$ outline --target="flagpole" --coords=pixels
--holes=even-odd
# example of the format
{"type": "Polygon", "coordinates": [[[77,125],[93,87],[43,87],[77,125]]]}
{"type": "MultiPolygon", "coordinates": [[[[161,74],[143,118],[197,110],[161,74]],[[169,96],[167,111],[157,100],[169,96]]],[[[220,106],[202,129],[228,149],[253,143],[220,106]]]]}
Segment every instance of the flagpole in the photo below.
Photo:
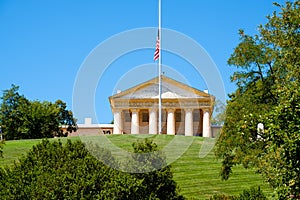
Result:
{"type": "Polygon", "coordinates": [[[159,46],[159,60],[158,64],[159,82],[159,134],[163,133],[162,132],[162,94],[162,82],[161,73],[162,69],[161,62],[161,38],[162,40],[161,33],[161,0],[158,0],[158,28],[159,46]]]}

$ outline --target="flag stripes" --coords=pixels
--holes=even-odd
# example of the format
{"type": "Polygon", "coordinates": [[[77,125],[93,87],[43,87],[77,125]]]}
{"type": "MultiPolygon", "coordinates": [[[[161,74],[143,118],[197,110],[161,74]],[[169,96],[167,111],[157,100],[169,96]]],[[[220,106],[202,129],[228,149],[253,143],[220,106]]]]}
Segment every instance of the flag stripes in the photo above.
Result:
{"type": "Polygon", "coordinates": [[[159,58],[160,45],[159,32],[157,38],[156,43],[156,47],[154,55],[154,61],[158,60],[159,58]]]}

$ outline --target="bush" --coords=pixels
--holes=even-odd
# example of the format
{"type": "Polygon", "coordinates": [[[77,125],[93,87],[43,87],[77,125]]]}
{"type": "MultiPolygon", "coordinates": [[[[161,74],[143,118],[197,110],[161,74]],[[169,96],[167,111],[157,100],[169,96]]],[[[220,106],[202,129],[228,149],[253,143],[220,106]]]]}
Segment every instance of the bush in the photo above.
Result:
{"type": "Polygon", "coordinates": [[[240,195],[236,196],[227,196],[222,194],[220,195],[215,195],[210,198],[210,200],[266,200],[267,198],[263,192],[261,191],[260,187],[252,187],[249,189],[247,189],[243,191],[240,195]]]}
{"type": "Polygon", "coordinates": [[[244,190],[242,194],[240,194],[238,199],[241,200],[266,200],[267,198],[260,188],[261,187],[254,188],[256,187],[252,187],[248,190],[244,190]]]}
{"type": "Polygon", "coordinates": [[[147,170],[149,172],[143,173],[136,173],[132,175],[142,181],[143,189],[143,195],[151,197],[151,199],[169,199],[167,200],[176,199],[184,199],[182,195],[178,195],[179,189],[176,183],[173,179],[173,173],[171,169],[171,166],[166,164],[165,157],[162,151],[160,151],[155,143],[152,140],[147,139],[141,140],[133,143],[133,147],[134,151],[133,158],[137,163],[132,163],[128,166],[134,166],[136,172],[143,172],[147,170]]]}
{"type": "MultiPolygon", "coordinates": [[[[138,178],[135,174],[126,173],[118,171],[105,165],[90,154],[83,143],[79,141],[75,142],[68,141],[64,146],[61,141],[50,142],[44,139],[40,144],[36,145],[11,168],[0,169],[0,195],[2,199],[156,199],[162,199],[165,197],[154,194],[155,191],[159,191],[159,186],[166,185],[171,182],[172,176],[167,176],[159,172],[156,172],[158,176],[162,177],[161,182],[155,184],[152,182],[148,182],[148,174],[138,178]],[[158,188],[152,188],[151,193],[144,190],[150,188],[150,184],[158,188]]],[[[116,166],[120,164],[115,161],[110,152],[98,146],[94,146],[93,149],[106,159],[110,160],[110,163],[116,166]]],[[[178,195],[176,191],[166,190],[165,196],[167,196],[171,199],[182,199],[182,196],[178,195]]]]}

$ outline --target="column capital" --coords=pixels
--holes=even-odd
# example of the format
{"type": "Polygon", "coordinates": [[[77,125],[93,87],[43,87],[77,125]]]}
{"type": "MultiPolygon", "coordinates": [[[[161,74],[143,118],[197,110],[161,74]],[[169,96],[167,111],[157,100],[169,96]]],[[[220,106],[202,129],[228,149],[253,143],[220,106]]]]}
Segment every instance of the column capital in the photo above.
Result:
{"type": "Polygon", "coordinates": [[[203,112],[209,112],[210,114],[211,110],[210,108],[209,108],[201,108],[203,112]]]}
{"type": "Polygon", "coordinates": [[[184,111],[189,112],[191,112],[195,109],[193,108],[184,108],[184,111]]]}
{"type": "Polygon", "coordinates": [[[141,110],[137,108],[131,108],[130,111],[133,112],[139,112],[141,110]]]}
{"type": "Polygon", "coordinates": [[[149,110],[150,112],[154,112],[158,110],[158,108],[154,107],[153,107],[149,108],[149,110]]]}
{"type": "Polygon", "coordinates": [[[113,113],[118,112],[120,112],[124,109],[120,108],[112,108],[113,113]]]}
{"type": "Polygon", "coordinates": [[[176,110],[175,108],[168,108],[166,109],[168,113],[173,112],[177,111],[176,110]]]}

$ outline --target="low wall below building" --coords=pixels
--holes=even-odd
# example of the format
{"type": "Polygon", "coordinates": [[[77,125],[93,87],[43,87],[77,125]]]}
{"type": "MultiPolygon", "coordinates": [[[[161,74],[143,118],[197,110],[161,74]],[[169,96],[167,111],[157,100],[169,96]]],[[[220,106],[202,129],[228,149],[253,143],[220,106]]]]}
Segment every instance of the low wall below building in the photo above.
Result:
{"type": "Polygon", "coordinates": [[[77,131],[70,134],[67,136],[88,136],[97,135],[108,134],[112,134],[113,132],[113,124],[92,124],[92,122],[90,118],[86,118],[84,124],[78,124],[77,127],[77,131]]]}
{"type": "Polygon", "coordinates": [[[218,137],[221,131],[222,126],[220,125],[212,125],[211,127],[212,137],[214,138],[218,137]]]}
{"type": "MultiPolygon", "coordinates": [[[[91,127],[85,126],[84,127],[79,125],[78,124],[78,128],[76,132],[73,132],[67,136],[90,136],[95,135],[112,134],[113,132],[113,124],[107,126],[107,124],[96,124],[97,126],[96,128],[94,123],[93,125],[95,126],[89,126],[91,127]]],[[[214,125],[212,126],[211,127],[212,137],[215,138],[219,136],[222,126],[218,126],[214,125]]],[[[180,135],[185,135],[183,134],[177,134],[180,135]]]]}
{"type": "MultiPolygon", "coordinates": [[[[76,132],[73,132],[67,136],[90,136],[108,134],[113,134],[114,124],[92,124],[92,122],[90,118],[86,118],[84,124],[78,124],[77,126],[78,128],[76,132]]],[[[211,136],[214,138],[218,137],[220,133],[222,126],[218,125],[212,125],[211,128],[211,136]]],[[[183,134],[177,134],[180,135],[185,135],[183,134]]]]}

